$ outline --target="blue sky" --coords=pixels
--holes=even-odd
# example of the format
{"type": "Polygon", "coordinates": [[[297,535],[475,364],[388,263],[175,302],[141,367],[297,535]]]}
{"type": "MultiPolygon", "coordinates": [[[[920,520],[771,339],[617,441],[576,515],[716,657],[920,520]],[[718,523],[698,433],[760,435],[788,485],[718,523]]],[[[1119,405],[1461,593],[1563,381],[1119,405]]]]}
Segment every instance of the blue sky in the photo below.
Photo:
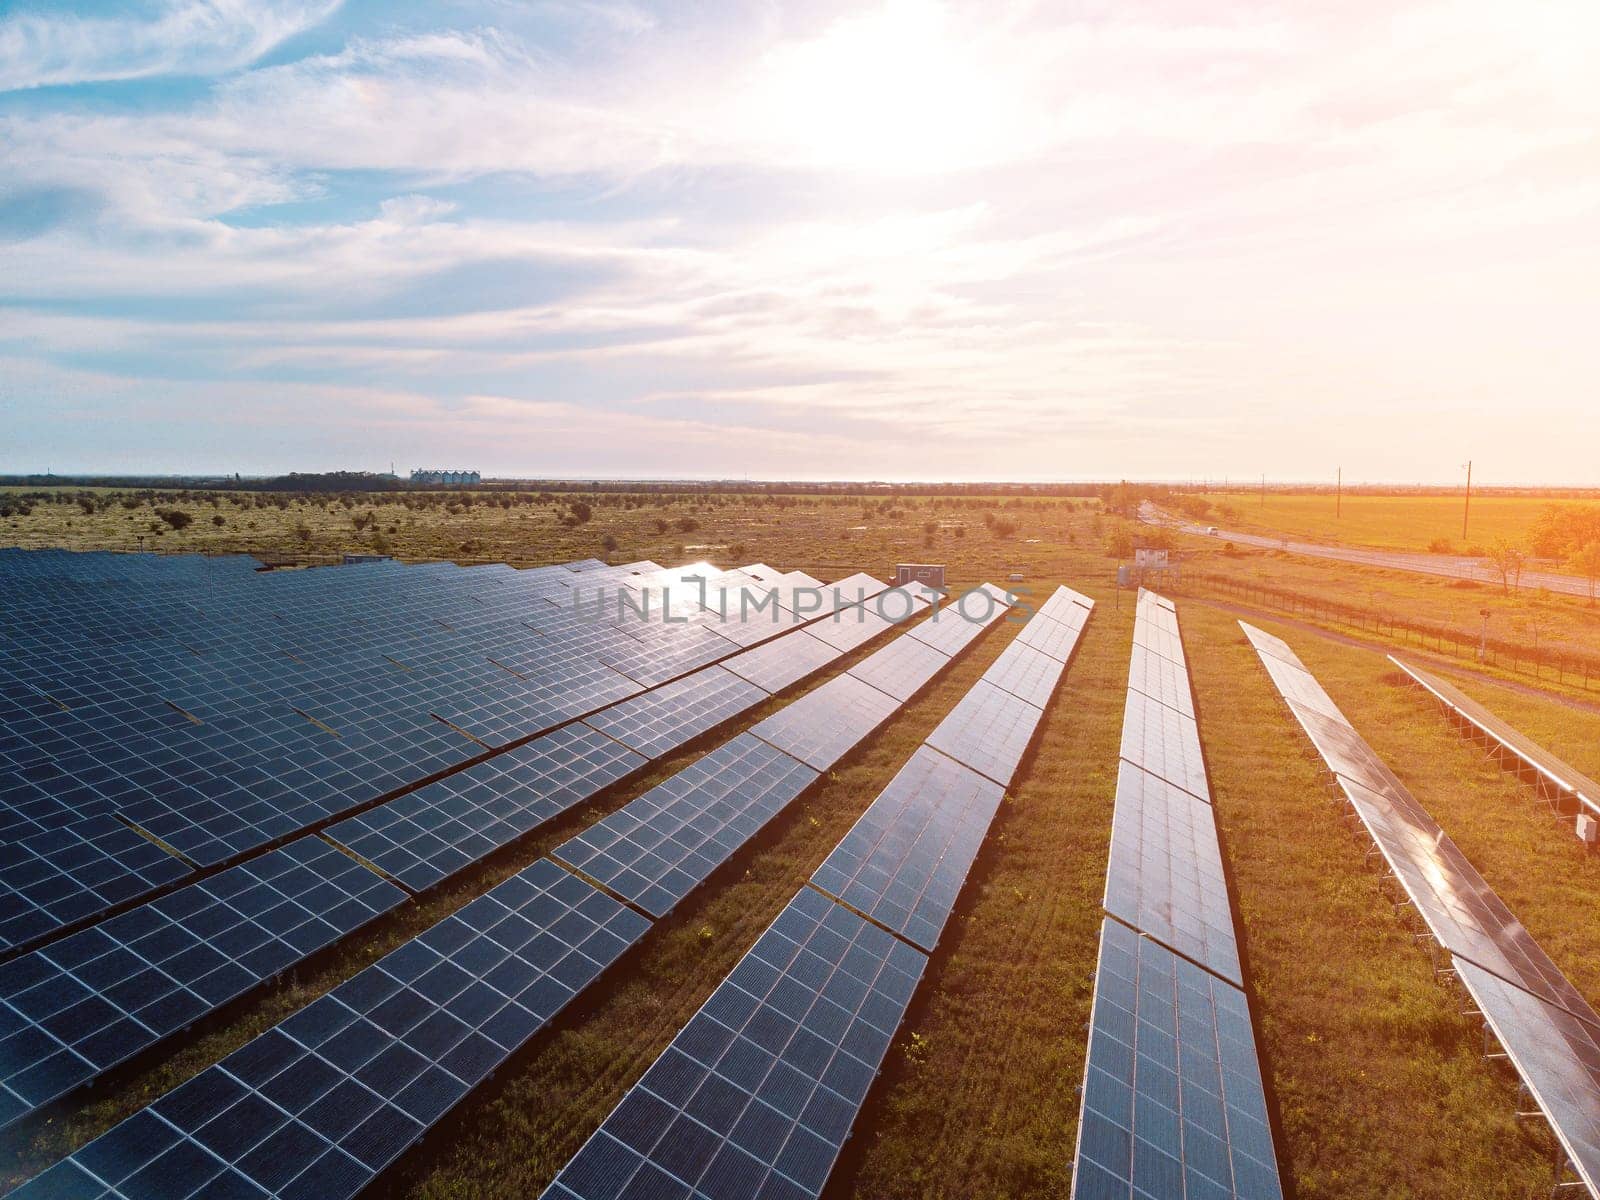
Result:
{"type": "Polygon", "coordinates": [[[1068,4],[846,4],[308,0],[19,1],[0,7],[0,471],[274,471],[460,465],[493,474],[918,478],[1254,477],[1450,481],[1469,456],[1486,482],[1599,482],[1600,305],[1600,11],[1588,0],[1304,0],[1082,0],[1068,4]]]}

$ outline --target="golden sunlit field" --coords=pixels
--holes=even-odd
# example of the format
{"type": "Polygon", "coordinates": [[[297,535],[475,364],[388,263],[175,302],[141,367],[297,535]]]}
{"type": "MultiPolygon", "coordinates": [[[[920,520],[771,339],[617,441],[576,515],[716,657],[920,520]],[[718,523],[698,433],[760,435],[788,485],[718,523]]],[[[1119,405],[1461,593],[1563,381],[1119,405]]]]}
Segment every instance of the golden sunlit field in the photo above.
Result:
{"type": "MultiPolygon", "coordinates": [[[[395,553],[544,562],[594,554],[614,560],[708,558],[722,566],[759,560],[832,578],[860,569],[882,574],[901,558],[950,562],[958,585],[1023,569],[1039,595],[1063,581],[1099,603],[1032,753],[1002,810],[826,1194],[863,1200],[1066,1197],[1070,1180],[1132,628],[1132,595],[1118,595],[1106,543],[1125,527],[1095,502],[943,498],[797,498],[792,505],[739,496],[605,498],[567,494],[511,504],[291,500],[287,507],[185,497],[100,509],[41,504],[2,527],[87,546],[159,520],[156,509],[182,508],[195,520],[160,537],[161,549],[265,547],[314,554],[373,549],[376,529],[395,553]],[[576,500],[594,505],[586,520],[570,524],[576,500]]],[[[1328,795],[1325,775],[1239,630],[1231,603],[1178,589],[1177,595],[1286,1180],[1299,1200],[1525,1200],[1549,1193],[1551,1140],[1538,1123],[1518,1122],[1515,1080],[1481,1055],[1482,1037],[1392,909],[1328,795]]],[[[397,1168],[393,1192],[426,1200],[535,1196],[633,1083],[920,742],[1009,641],[1017,626],[1003,624],[644,938],[599,990],[573,1006],[397,1168]]],[[[1249,618],[1285,638],[1591,1002],[1600,1002],[1600,865],[1525,787],[1457,735],[1427,698],[1400,683],[1375,632],[1362,644],[1267,614],[1249,618]]],[[[194,1037],[23,1135],[0,1140],[0,1187],[37,1171],[696,757],[791,698],[786,694],[541,830],[225,1014],[194,1037]]],[[[1414,652],[1591,774],[1600,774],[1600,704],[1463,670],[1462,663],[1414,652]]],[[[1210,549],[1196,569],[1245,571],[1392,606],[1481,605],[1482,597],[1431,579],[1210,549]]],[[[1575,600],[1559,602],[1560,636],[1578,644],[1593,638],[1595,616],[1575,600]]]]}
{"type": "Polygon", "coordinates": [[[1478,554],[1498,538],[1525,540],[1540,512],[1554,500],[1536,496],[1473,495],[1465,538],[1462,529],[1464,495],[1395,496],[1346,494],[1340,503],[1332,490],[1316,494],[1267,492],[1264,502],[1260,493],[1240,492],[1207,493],[1205,498],[1217,508],[1208,521],[1247,532],[1279,534],[1302,539],[1425,553],[1445,543],[1453,554],[1478,554]]]}

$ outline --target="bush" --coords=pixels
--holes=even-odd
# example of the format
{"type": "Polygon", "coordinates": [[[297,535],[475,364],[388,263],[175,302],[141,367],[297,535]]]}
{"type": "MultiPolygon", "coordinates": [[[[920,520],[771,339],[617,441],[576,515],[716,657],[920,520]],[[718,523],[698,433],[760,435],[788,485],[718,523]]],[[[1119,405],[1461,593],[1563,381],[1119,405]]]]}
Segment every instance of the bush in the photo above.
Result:
{"type": "Polygon", "coordinates": [[[156,515],[168,526],[175,531],[180,531],[191,525],[193,518],[189,513],[179,509],[158,509],[156,515]]]}
{"type": "Polygon", "coordinates": [[[226,518],[220,514],[212,516],[212,524],[217,527],[223,527],[226,523],[226,518]]]}
{"type": "Polygon", "coordinates": [[[678,519],[675,523],[675,527],[678,532],[685,534],[695,532],[700,528],[700,524],[695,518],[686,516],[678,519]]]}
{"type": "Polygon", "coordinates": [[[1454,547],[1449,538],[1439,537],[1431,540],[1428,546],[1428,552],[1435,554],[1447,555],[1454,553],[1454,547]]]}
{"type": "Polygon", "coordinates": [[[612,553],[618,549],[619,544],[617,538],[612,535],[607,535],[602,542],[602,546],[605,552],[612,553]]]}

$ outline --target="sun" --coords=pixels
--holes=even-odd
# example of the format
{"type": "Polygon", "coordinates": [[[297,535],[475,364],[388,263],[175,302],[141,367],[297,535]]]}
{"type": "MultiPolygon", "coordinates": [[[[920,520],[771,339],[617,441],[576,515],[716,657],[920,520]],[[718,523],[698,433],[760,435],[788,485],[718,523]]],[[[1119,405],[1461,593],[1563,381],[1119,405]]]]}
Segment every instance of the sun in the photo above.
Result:
{"type": "Polygon", "coordinates": [[[805,166],[888,173],[925,173],[960,170],[993,161],[1002,146],[1012,144],[1018,132],[1016,100],[1003,73],[982,60],[981,43],[968,36],[941,4],[897,0],[876,11],[841,19],[816,38],[775,50],[762,59],[746,115],[776,151],[805,166]]]}

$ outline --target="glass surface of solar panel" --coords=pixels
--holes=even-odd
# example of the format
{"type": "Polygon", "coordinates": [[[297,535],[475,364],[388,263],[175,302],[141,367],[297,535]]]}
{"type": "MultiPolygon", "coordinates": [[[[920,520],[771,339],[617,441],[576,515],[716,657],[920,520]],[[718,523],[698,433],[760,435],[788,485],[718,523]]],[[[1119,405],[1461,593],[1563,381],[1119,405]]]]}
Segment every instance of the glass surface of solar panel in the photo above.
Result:
{"type": "Polygon", "coordinates": [[[1221,1200],[1276,1200],[1282,1193],[1245,993],[1109,918],[1102,927],[1072,1193],[1073,1200],[1221,1200]]]}
{"type": "Polygon", "coordinates": [[[584,722],[650,758],[662,756],[768,699],[768,694],[762,688],[719,666],[711,666],[589,716],[584,722]]]}
{"type": "Polygon", "coordinates": [[[1269,654],[1259,656],[1264,667],[1286,702],[1293,708],[1306,709],[1339,722],[1348,723],[1347,719],[1337,705],[1308,671],[1269,654]]]}
{"type": "Polygon", "coordinates": [[[675,1196],[687,1200],[789,1200],[819,1196],[894,1035],[927,962],[918,950],[807,887],[783,911],[544,1193],[547,1200],[598,1200],[623,1195],[675,1196]]]}
{"type": "Polygon", "coordinates": [[[1457,956],[1454,961],[1457,974],[1540,1110],[1544,1113],[1575,1172],[1591,1194],[1600,1189],[1600,1038],[1592,1026],[1457,956]]]}
{"type": "Polygon", "coordinates": [[[1400,884],[1441,946],[1586,1020],[1598,1021],[1586,1001],[1451,839],[1414,801],[1405,806],[1350,780],[1341,780],[1341,786],[1400,884]]]}
{"type": "Polygon", "coordinates": [[[1104,904],[1109,913],[1242,988],[1242,971],[1213,809],[1206,802],[1124,761],[1119,768],[1104,904]]]}
{"type": "Polygon", "coordinates": [[[54,1196],[272,1195],[305,1200],[343,1200],[354,1196],[644,934],[649,921],[546,860],[540,860],[117,1126],[13,1194],[23,1200],[54,1196]]]}
{"type": "Polygon", "coordinates": [[[1206,800],[1211,799],[1195,720],[1131,688],[1127,694],[1120,753],[1122,758],[1206,800]]]}
{"type": "Polygon", "coordinates": [[[849,669],[848,674],[905,703],[915,695],[952,661],[948,655],[922,642],[908,636],[899,636],[849,669]]]}
{"type": "Polygon", "coordinates": [[[964,696],[928,737],[926,743],[1004,786],[1009,785],[1043,717],[1041,709],[981,679],[964,696]]]}
{"type": "Polygon", "coordinates": [[[1344,717],[1331,718],[1297,703],[1291,703],[1291,711],[1330,770],[1337,775],[1357,782],[1369,788],[1394,797],[1409,795],[1402,782],[1344,717]]]}
{"type": "Polygon", "coordinates": [[[870,604],[845,607],[806,626],[807,633],[841,652],[851,651],[878,637],[894,627],[894,622],[872,610],[870,604]]]}
{"type": "Polygon", "coordinates": [[[416,891],[430,887],[495,850],[510,843],[646,765],[649,760],[599,732],[580,724],[560,729],[328,828],[327,835],[416,891]]]}
{"type": "Polygon", "coordinates": [[[1304,665],[1292,648],[1283,640],[1261,629],[1241,621],[1240,625],[1247,638],[1258,653],[1274,657],[1295,667],[1305,670],[1304,665]]]}
{"type": "Polygon", "coordinates": [[[910,629],[907,634],[950,656],[955,656],[972,644],[988,629],[1006,617],[1009,607],[1002,599],[998,600],[989,592],[979,590],[940,606],[933,614],[910,629]]]}
{"type": "Polygon", "coordinates": [[[654,916],[664,916],[818,778],[820,772],[746,732],[693,763],[552,851],[552,856],[573,866],[654,916]]]}
{"type": "Polygon", "coordinates": [[[1080,638],[1084,623],[1071,624],[1037,613],[1019,633],[1015,640],[1019,644],[1037,650],[1064,663],[1069,660],[1080,638]]]}
{"type": "Polygon", "coordinates": [[[96,816],[0,845],[0,948],[18,946],[124,902],[134,900],[191,873],[191,867],[111,816],[96,816]]]}
{"type": "Polygon", "coordinates": [[[0,1038],[0,1092],[27,1107],[20,1109],[0,1097],[0,1122],[55,1099],[403,902],[406,894],[321,839],[311,836],[0,965],[0,1030],[13,1031],[0,1038]]]}
{"type": "Polygon", "coordinates": [[[1082,628],[1094,606],[1092,599],[1063,585],[1059,585],[1046,600],[1036,610],[1038,614],[1061,623],[1082,628]]]}
{"type": "Polygon", "coordinates": [[[777,694],[841,657],[844,652],[802,630],[796,630],[765,644],[727,658],[721,665],[771,694],[777,694]]]}
{"type": "Polygon", "coordinates": [[[1600,783],[1583,774],[1448,681],[1424,671],[1390,655],[1389,660],[1434,696],[1437,700],[1538,773],[1557,788],[1570,793],[1592,810],[1600,810],[1600,783]]]}
{"type": "Polygon", "coordinates": [[[1066,669],[1066,662],[1014,639],[984,672],[983,680],[1041,709],[1048,705],[1066,669]]]}
{"type": "Polygon", "coordinates": [[[832,679],[753,726],[749,732],[820,771],[829,770],[897,711],[900,702],[846,673],[832,679]]]}
{"type": "Polygon", "coordinates": [[[813,875],[810,883],[930,953],[936,946],[1004,794],[1004,787],[941,753],[923,745],[906,763],[813,875]]]}
{"type": "Polygon", "coordinates": [[[1131,653],[1129,686],[1192,718],[1195,714],[1188,675],[1184,665],[1151,652],[1143,646],[1134,645],[1131,653]]]}

